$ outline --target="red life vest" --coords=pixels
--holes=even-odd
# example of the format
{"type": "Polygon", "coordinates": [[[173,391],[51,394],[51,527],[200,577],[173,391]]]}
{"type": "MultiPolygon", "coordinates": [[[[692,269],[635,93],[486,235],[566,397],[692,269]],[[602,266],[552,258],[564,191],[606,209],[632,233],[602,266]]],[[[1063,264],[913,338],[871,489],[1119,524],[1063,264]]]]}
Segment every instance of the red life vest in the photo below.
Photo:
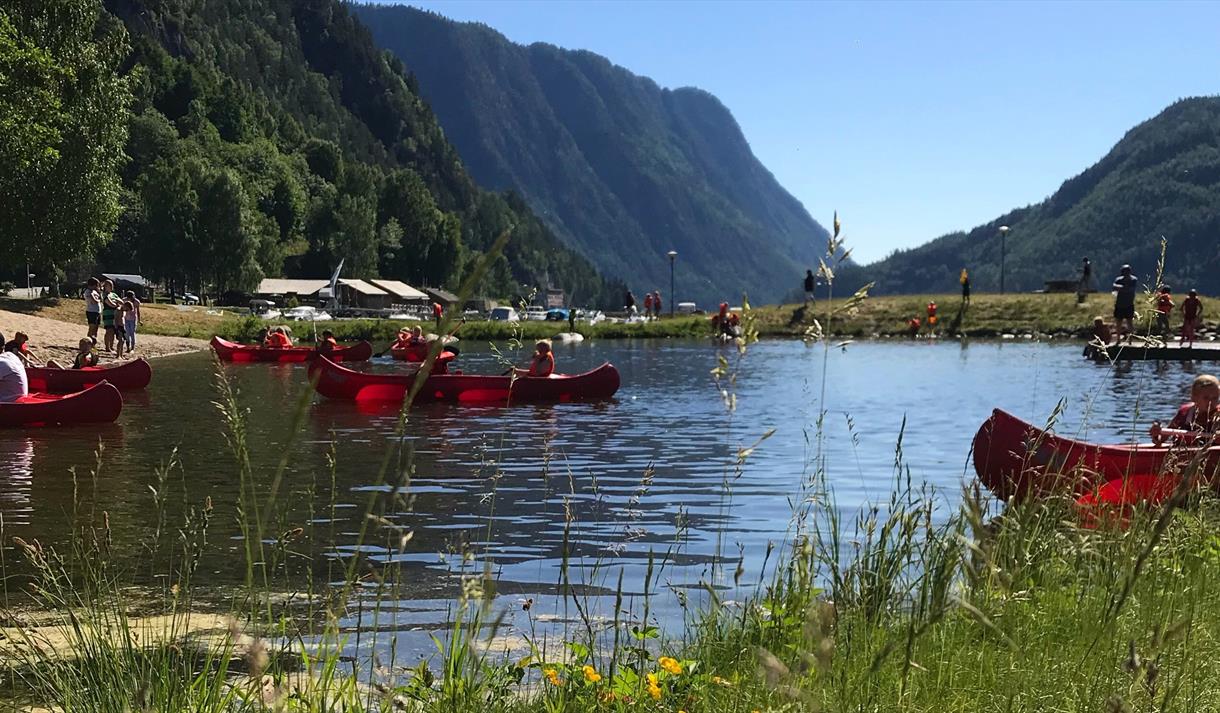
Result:
{"type": "Polygon", "coordinates": [[[1157,302],[1157,312],[1168,315],[1172,311],[1173,303],[1171,295],[1167,293],[1162,293],[1158,295],[1157,302]]]}

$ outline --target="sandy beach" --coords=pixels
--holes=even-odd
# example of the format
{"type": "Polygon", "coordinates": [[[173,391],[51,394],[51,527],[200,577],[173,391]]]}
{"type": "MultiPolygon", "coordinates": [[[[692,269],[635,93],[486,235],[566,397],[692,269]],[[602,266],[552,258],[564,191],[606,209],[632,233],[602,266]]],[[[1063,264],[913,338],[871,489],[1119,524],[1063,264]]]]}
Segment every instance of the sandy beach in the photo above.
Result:
{"type": "MultiPolygon", "coordinates": [[[[52,358],[62,361],[66,358],[70,363],[80,338],[86,336],[87,328],[83,321],[77,324],[15,312],[0,310],[0,331],[6,339],[12,339],[16,332],[23,332],[31,337],[29,342],[35,362],[40,365],[52,358]]],[[[207,342],[197,339],[138,334],[136,348],[131,357],[150,358],[185,352],[196,351],[207,348],[207,342]]],[[[103,331],[98,332],[98,351],[102,363],[116,361],[113,354],[104,350],[103,331]]]]}

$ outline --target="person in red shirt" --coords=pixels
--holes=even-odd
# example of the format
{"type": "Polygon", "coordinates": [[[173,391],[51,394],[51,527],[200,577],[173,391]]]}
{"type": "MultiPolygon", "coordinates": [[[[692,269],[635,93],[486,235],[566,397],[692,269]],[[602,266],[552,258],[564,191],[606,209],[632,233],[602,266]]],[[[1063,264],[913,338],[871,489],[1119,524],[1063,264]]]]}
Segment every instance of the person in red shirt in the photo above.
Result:
{"type": "Polygon", "coordinates": [[[1195,289],[1191,289],[1182,304],[1184,322],[1182,330],[1182,343],[1193,347],[1196,328],[1201,324],[1203,311],[1202,303],[1195,289]]]}
{"type": "Polygon", "coordinates": [[[653,311],[653,295],[650,293],[646,293],[643,301],[644,305],[645,318],[651,318],[653,311]]]}
{"type": "Polygon", "coordinates": [[[538,377],[548,377],[554,373],[555,365],[554,357],[549,340],[539,340],[536,344],[536,349],[528,369],[517,369],[517,376],[538,377]]]}
{"type": "Polygon", "coordinates": [[[432,306],[433,308],[433,312],[437,328],[439,332],[439,330],[443,313],[443,309],[442,305],[438,302],[434,302],[432,306]]]}
{"type": "Polygon", "coordinates": [[[662,302],[660,290],[656,290],[653,294],[653,306],[654,314],[657,318],[661,317],[662,307],[662,302]]]}
{"type": "MultiPolygon", "coordinates": [[[[1195,378],[1191,387],[1191,401],[1181,406],[1168,425],[1168,429],[1204,434],[1213,434],[1220,425],[1220,381],[1214,375],[1202,374],[1195,378]]],[[[1159,421],[1153,423],[1149,432],[1155,443],[1159,445],[1166,436],[1159,421]]]]}
{"type": "Polygon", "coordinates": [[[272,332],[268,334],[266,341],[265,346],[271,348],[289,348],[293,346],[283,327],[276,327],[272,332]]]}
{"type": "Polygon", "coordinates": [[[927,317],[927,323],[930,329],[935,327],[938,321],[937,310],[939,310],[935,301],[930,301],[927,305],[926,309],[927,317]]]}
{"type": "Polygon", "coordinates": [[[1168,335],[1170,328],[1170,315],[1174,306],[1170,288],[1167,286],[1162,286],[1159,291],[1156,298],[1155,317],[1155,324],[1154,331],[1158,334],[1164,336],[1168,335]]]}
{"type": "Polygon", "coordinates": [[[912,317],[908,323],[908,330],[909,336],[913,339],[917,336],[921,326],[921,320],[917,317],[912,317]]]}

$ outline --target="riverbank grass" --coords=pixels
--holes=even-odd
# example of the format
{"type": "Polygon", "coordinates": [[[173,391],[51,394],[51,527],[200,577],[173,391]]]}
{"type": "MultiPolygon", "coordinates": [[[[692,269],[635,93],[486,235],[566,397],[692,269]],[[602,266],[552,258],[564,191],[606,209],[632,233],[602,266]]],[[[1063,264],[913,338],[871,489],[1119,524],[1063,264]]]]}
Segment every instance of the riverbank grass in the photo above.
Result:
{"type": "MultiPolygon", "coordinates": [[[[923,326],[920,333],[952,337],[958,334],[979,338],[998,337],[1005,334],[1024,335],[1084,336],[1091,327],[1093,316],[1111,314],[1113,298],[1107,294],[1090,294],[1082,305],[1070,294],[977,294],[964,309],[959,294],[874,296],[843,310],[849,299],[820,300],[810,305],[782,305],[753,308],[758,336],[803,338],[816,319],[830,335],[849,338],[906,337],[912,316],[926,322],[926,305],[934,300],[939,306],[939,325],[935,331],[923,326]]],[[[248,340],[270,322],[213,309],[159,304],[145,306],[143,333],[209,339],[213,334],[236,340],[248,340]]],[[[671,338],[703,338],[712,336],[712,327],[707,315],[669,317],[637,324],[577,324],[577,330],[588,339],[671,338]]],[[[359,319],[294,324],[297,339],[312,340],[314,330],[331,329],[341,341],[365,340],[388,345],[401,327],[419,324],[427,331],[435,331],[433,322],[403,322],[387,320],[359,319]]],[[[533,340],[552,337],[567,330],[567,322],[532,322],[512,323],[471,320],[462,326],[457,335],[464,340],[503,341],[516,337],[533,340]]],[[[25,312],[69,322],[82,322],[83,302],[76,300],[8,300],[0,300],[0,309],[25,312]]]]}

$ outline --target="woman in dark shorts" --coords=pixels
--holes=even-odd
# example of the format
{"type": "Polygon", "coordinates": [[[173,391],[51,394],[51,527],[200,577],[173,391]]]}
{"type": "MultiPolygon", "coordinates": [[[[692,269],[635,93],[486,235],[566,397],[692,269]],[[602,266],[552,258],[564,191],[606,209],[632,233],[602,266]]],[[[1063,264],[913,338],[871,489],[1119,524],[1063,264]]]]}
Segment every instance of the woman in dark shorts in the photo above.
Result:
{"type": "Polygon", "coordinates": [[[101,320],[104,331],[104,343],[106,351],[112,351],[114,347],[115,333],[115,315],[119,302],[119,297],[114,291],[114,284],[111,280],[107,279],[102,282],[101,299],[101,320]]]}
{"type": "Polygon", "coordinates": [[[88,328],[88,336],[95,341],[98,329],[101,323],[101,296],[99,292],[100,284],[97,278],[90,277],[85,290],[86,316],[88,328]]]}

